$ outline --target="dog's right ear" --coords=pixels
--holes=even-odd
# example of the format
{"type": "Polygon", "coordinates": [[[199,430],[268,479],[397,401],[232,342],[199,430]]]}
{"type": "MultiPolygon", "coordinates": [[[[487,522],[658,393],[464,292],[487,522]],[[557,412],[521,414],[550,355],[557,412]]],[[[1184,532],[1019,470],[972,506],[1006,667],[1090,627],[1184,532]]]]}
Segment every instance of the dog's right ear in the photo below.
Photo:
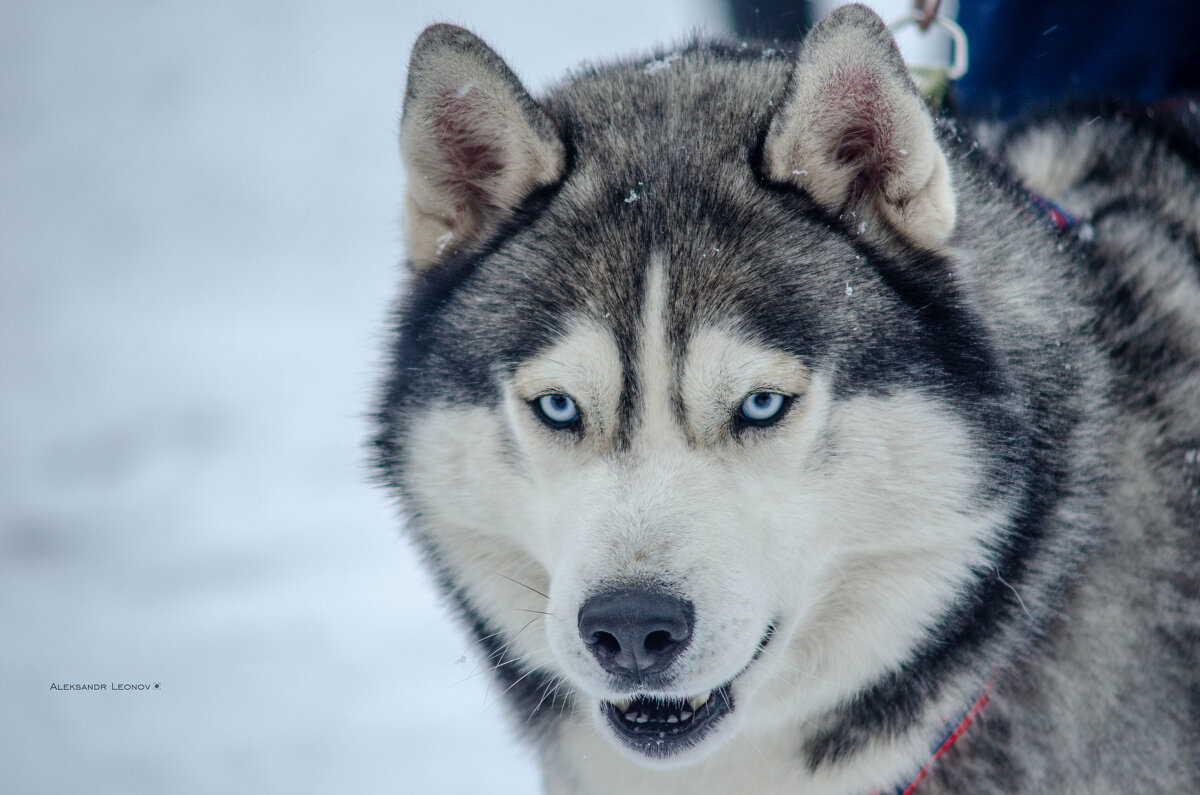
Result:
{"type": "Polygon", "coordinates": [[[947,245],[955,227],[956,201],[948,162],[940,147],[932,119],[907,70],[888,28],[874,12],[862,5],[842,5],[818,22],[801,44],[786,94],[764,140],[764,161],[770,178],[803,188],[827,213],[857,217],[873,235],[885,227],[924,249],[938,250],[947,245]]]}
{"type": "Polygon", "coordinates": [[[502,223],[533,190],[556,182],[564,173],[567,155],[556,123],[530,96],[502,59],[472,33],[453,25],[439,24],[427,28],[416,40],[411,57],[401,127],[401,148],[407,176],[405,235],[410,266],[419,271],[428,268],[450,251],[470,245],[502,223]]]}

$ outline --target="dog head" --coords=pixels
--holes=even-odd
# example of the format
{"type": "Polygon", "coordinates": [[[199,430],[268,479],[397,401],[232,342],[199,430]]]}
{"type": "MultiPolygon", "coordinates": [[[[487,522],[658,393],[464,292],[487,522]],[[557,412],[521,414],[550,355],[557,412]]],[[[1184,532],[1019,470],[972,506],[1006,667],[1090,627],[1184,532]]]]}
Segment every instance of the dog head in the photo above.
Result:
{"type": "Polygon", "coordinates": [[[550,727],[565,714],[584,715],[631,757],[650,764],[685,763],[711,753],[725,738],[818,717],[921,653],[987,555],[1015,481],[1002,451],[1023,444],[996,357],[953,272],[949,251],[957,213],[953,180],[935,130],[884,26],[865,8],[848,6],[822,21],[794,57],[700,46],[579,74],[539,104],[488,47],[463,29],[439,24],[424,32],[414,48],[402,124],[411,292],[400,309],[393,371],[381,408],[380,461],[405,501],[410,531],[476,634],[528,725],[550,727]]]}

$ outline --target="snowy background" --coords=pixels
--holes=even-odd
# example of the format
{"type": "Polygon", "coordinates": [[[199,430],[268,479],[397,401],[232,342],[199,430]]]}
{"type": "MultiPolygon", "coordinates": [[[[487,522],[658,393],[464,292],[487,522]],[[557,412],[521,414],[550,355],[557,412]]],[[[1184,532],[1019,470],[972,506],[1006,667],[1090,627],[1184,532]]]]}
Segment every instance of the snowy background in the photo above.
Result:
{"type": "Polygon", "coordinates": [[[0,789],[16,793],[422,793],[535,793],[538,781],[528,752],[515,744],[464,636],[449,623],[400,533],[388,498],[368,483],[362,444],[379,363],[384,314],[400,280],[402,183],[395,136],[409,47],[423,25],[442,19],[468,25],[488,39],[535,91],[581,61],[634,51],[724,24],[712,0],[496,3],[479,0],[270,2],[0,0],[0,789]],[[51,684],[160,684],[150,692],[59,692],[51,684]]]}
{"type": "Polygon", "coordinates": [[[538,780],[528,753],[513,741],[464,637],[445,617],[400,533],[388,498],[367,482],[362,443],[379,362],[384,314],[400,279],[402,177],[395,139],[409,48],[422,26],[441,19],[467,24],[489,39],[535,91],[579,62],[648,47],[719,19],[702,0],[502,3],[461,1],[187,2],[0,1],[0,787],[12,793],[435,792],[535,793],[538,780]],[[161,690],[129,693],[51,691],[51,683],[161,683],[161,690]]]}

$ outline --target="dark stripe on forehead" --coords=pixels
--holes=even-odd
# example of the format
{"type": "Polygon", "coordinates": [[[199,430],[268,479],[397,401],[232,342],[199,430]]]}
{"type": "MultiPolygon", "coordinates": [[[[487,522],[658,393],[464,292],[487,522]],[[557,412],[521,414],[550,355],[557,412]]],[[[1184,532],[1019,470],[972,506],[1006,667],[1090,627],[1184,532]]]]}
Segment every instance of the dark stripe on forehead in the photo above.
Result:
{"type": "MultiPolygon", "coordinates": [[[[664,304],[664,342],[668,347],[668,361],[670,372],[670,404],[672,413],[683,432],[689,446],[694,447],[699,443],[688,420],[687,407],[684,400],[683,381],[693,335],[704,323],[704,305],[697,301],[688,299],[686,289],[688,261],[672,261],[667,264],[665,286],[667,298],[664,304]]],[[[717,322],[717,316],[709,318],[710,322],[717,322]]]]}
{"type": "Polygon", "coordinates": [[[620,357],[622,377],[623,381],[620,396],[613,440],[614,450],[627,451],[631,444],[635,422],[636,408],[641,402],[642,392],[642,385],[638,376],[635,353],[637,334],[629,334],[627,339],[618,339],[618,349],[620,357]]]}
{"type": "Polygon", "coordinates": [[[647,250],[639,267],[639,276],[633,300],[625,311],[628,323],[625,327],[627,338],[618,340],[622,366],[623,379],[615,439],[615,448],[624,451],[629,449],[641,417],[647,396],[645,390],[646,386],[641,376],[644,363],[645,346],[648,336],[646,325],[648,313],[661,311],[658,307],[650,305],[652,298],[649,293],[656,258],[652,250],[647,250]]]}
{"type": "Polygon", "coordinates": [[[667,400],[672,419],[682,428],[686,428],[686,416],[682,392],[682,379],[688,336],[692,330],[690,313],[678,301],[678,281],[671,275],[675,269],[656,249],[650,248],[637,270],[635,286],[629,301],[622,309],[621,322],[601,321],[614,333],[623,373],[614,438],[615,449],[628,450],[644,421],[650,401],[667,400]],[[647,378],[647,368],[659,369],[662,365],[666,366],[663,385],[658,377],[647,378]],[[665,396],[656,392],[665,387],[665,396]],[[652,388],[657,391],[653,394],[647,391],[652,388]]]}

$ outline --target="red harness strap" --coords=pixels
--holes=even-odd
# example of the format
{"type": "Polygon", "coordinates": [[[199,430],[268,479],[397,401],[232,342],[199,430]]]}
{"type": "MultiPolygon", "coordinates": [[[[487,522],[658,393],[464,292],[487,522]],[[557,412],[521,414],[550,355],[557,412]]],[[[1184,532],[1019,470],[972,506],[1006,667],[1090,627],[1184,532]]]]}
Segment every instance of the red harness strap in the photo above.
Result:
{"type": "Polygon", "coordinates": [[[1048,198],[1030,191],[1027,194],[1032,204],[1043,212],[1043,213],[1059,231],[1064,231],[1073,227],[1076,223],[1076,217],[1060,205],[1048,198]]]}
{"type": "Polygon", "coordinates": [[[991,688],[990,680],[985,686],[981,694],[973,704],[962,719],[941,744],[911,782],[904,789],[896,788],[897,795],[912,795],[921,781],[939,757],[945,753],[969,727],[972,722],[989,700],[991,688]]]}

